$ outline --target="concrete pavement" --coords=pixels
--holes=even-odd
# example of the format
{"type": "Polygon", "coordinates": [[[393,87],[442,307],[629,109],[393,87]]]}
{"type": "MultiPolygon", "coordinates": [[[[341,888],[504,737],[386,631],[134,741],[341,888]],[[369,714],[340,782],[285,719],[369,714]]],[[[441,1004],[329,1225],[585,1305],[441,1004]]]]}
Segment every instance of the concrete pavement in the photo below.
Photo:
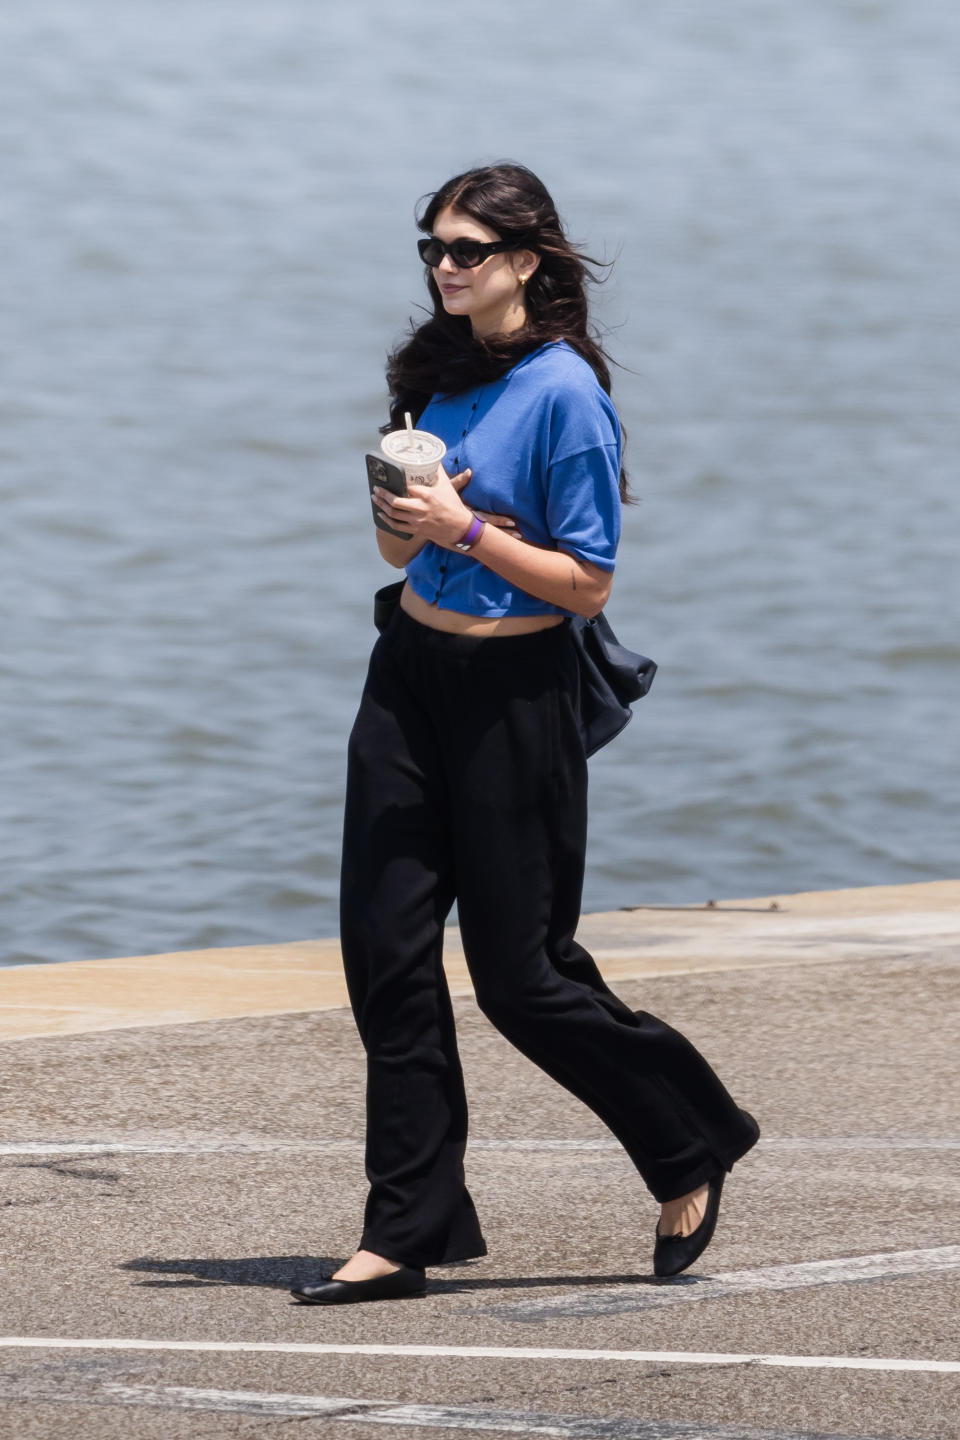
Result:
{"type": "MultiPolygon", "coordinates": [[[[951,1439],[959,1435],[960,1139],[956,1100],[960,883],[731,901],[714,910],[641,910],[585,919],[582,933],[625,998],[687,1031],[761,1123],[765,1137],[729,1180],[717,1237],[700,1266],[675,1282],[653,1283],[649,1264],[656,1207],[604,1127],[495,1035],[463,992],[456,1003],[472,1115],[469,1177],[491,1248],[488,1260],[433,1272],[427,1299],[324,1311],[290,1303],[287,1285],[353,1248],[362,1204],[362,1060],[329,944],[0,971],[3,1203],[0,1207],[0,1437],[233,1437],[289,1433],[379,1437],[462,1431],[612,1437],[951,1439]]],[[[465,989],[450,945],[454,986],[465,989]]]]}

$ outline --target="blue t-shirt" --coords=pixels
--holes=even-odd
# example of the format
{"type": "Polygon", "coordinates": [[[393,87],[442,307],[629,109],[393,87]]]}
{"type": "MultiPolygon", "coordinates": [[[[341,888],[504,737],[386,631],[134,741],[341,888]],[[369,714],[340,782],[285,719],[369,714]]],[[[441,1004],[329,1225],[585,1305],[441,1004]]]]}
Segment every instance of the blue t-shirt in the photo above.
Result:
{"type": "MultiPolygon", "coordinates": [[[[525,357],[500,380],[454,396],[434,395],[416,424],[440,437],[448,447],[443,467],[452,475],[470,467],[474,475],[461,494],[470,508],[511,516],[527,540],[562,551],[612,572],[621,530],[619,479],[623,441],[616,411],[587,362],[564,341],[550,343],[525,357]]],[[[427,542],[406,567],[408,583],[421,598],[442,608],[479,616],[572,614],[533,596],[497,575],[472,556],[427,542]]]]}

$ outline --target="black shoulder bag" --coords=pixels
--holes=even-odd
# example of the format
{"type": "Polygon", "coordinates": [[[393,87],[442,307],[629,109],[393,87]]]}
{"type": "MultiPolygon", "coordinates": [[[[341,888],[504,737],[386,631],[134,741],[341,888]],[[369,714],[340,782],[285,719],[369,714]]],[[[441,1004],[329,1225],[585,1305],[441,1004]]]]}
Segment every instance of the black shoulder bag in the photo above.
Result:
{"type": "Polygon", "coordinates": [[[580,693],[579,702],[580,724],[586,754],[590,756],[618,735],[632,718],[632,704],[649,691],[658,667],[654,661],[628,649],[619,642],[604,613],[589,619],[575,615],[571,621],[571,634],[576,648],[580,674],[580,693]]]}

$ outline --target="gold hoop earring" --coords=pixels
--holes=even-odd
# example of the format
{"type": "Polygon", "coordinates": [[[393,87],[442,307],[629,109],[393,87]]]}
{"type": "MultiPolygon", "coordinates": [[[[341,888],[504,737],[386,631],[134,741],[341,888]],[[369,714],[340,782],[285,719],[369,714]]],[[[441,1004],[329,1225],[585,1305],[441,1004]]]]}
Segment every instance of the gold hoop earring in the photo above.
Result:
{"type": "Polygon", "coordinates": [[[528,277],[524,275],[518,277],[520,285],[526,285],[528,277]]]}

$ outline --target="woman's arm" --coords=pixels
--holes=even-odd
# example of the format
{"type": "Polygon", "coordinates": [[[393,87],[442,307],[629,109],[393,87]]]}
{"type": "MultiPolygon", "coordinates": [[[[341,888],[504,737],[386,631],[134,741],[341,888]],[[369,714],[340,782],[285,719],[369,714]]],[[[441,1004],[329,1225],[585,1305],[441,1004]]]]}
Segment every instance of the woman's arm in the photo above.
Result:
{"type": "Polygon", "coordinates": [[[528,593],[568,611],[590,618],[599,613],[607,602],[612,588],[613,573],[559,550],[546,549],[528,542],[516,543],[518,538],[487,524],[470,551],[470,555],[505,579],[528,593]]]}
{"type": "MultiPolygon", "coordinates": [[[[608,599],[612,583],[612,573],[559,550],[545,549],[505,532],[488,523],[469,553],[476,560],[535,597],[588,618],[599,613],[608,599]]],[[[414,540],[397,544],[410,545],[428,540],[452,550],[470,527],[473,512],[465,505],[453,483],[441,469],[437,485],[403,498],[378,488],[373,492],[377,505],[394,526],[411,530],[414,540]]],[[[467,481],[469,470],[454,479],[467,481]]]]}
{"type": "Polygon", "coordinates": [[[427,537],[404,539],[377,528],[376,533],[377,544],[381,555],[389,564],[397,568],[404,568],[411,559],[422,549],[427,537]]]}

